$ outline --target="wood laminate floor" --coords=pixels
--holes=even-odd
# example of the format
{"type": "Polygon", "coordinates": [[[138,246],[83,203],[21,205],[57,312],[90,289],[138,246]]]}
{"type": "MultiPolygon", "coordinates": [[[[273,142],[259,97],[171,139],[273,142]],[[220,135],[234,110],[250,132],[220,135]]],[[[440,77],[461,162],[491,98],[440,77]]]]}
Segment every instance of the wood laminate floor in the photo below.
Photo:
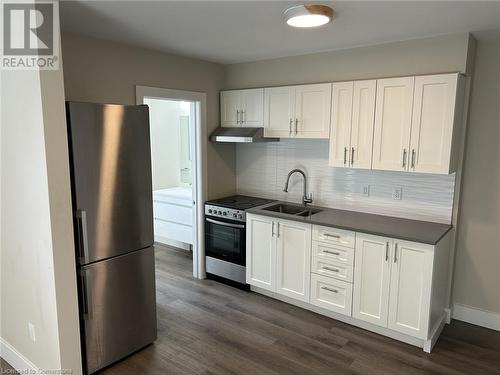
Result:
{"type": "Polygon", "coordinates": [[[431,354],[426,354],[420,349],[255,293],[242,291],[210,280],[196,280],[192,278],[192,261],[188,252],[158,246],[156,250],[158,338],[154,344],[103,371],[106,375],[151,374],[373,374],[500,374],[500,332],[490,330],[456,321],[447,326],[431,354]]]}
{"type": "MultiPolygon", "coordinates": [[[[158,338],[155,343],[102,371],[106,375],[165,374],[354,374],[464,374],[472,375],[485,374],[500,374],[500,332],[490,330],[457,321],[446,327],[432,353],[426,354],[420,349],[254,293],[242,291],[210,280],[196,280],[192,278],[192,263],[190,253],[158,246],[156,250],[158,338]]],[[[6,365],[0,360],[0,368],[6,365]]]]}

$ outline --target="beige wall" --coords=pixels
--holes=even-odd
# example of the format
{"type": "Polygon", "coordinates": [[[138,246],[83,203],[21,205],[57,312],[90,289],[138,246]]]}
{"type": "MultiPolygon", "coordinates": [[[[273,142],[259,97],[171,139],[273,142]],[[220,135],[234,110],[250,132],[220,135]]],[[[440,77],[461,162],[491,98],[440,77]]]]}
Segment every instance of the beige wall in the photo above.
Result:
{"type": "Polygon", "coordinates": [[[347,80],[446,72],[466,72],[469,35],[464,33],[393,43],[300,56],[229,65],[226,69],[225,89],[322,82],[327,82],[347,80]]]}
{"type": "Polygon", "coordinates": [[[0,302],[0,354],[19,370],[42,368],[47,369],[71,369],[73,374],[81,374],[81,365],[75,266],[75,260],[65,115],[64,110],[64,92],[62,71],[1,71],[1,175],[0,302]],[[28,327],[29,322],[35,326],[35,341],[30,338],[28,327]]]}
{"type": "Polygon", "coordinates": [[[477,46],[471,101],[463,180],[454,283],[453,298],[455,303],[471,306],[500,314],[500,69],[500,38],[490,40],[479,40],[477,46]]]}
{"type": "MultiPolygon", "coordinates": [[[[207,92],[207,133],[210,134],[219,124],[219,92],[222,87],[224,76],[224,66],[150,50],[69,33],[63,33],[62,40],[66,100],[129,104],[135,104],[135,85],[140,85],[191,91],[207,92]]],[[[234,145],[221,145],[208,142],[208,197],[213,198],[235,193],[235,160],[234,145]]]]}

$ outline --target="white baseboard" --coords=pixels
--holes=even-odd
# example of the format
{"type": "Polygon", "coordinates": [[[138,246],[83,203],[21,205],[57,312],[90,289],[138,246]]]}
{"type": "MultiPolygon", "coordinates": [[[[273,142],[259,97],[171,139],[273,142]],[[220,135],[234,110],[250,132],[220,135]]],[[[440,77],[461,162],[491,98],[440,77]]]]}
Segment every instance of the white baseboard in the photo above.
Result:
{"type": "Polygon", "coordinates": [[[462,321],[495,330],[500,331],[500,314],[493,312],[480,309],[469,306],[458,304],[454,304],[453,309],[453,319],[462,321]]]}
{"type": "Polygon", "coordinates": [[[6,341],[0,337],[0,356],[15,369],[15,370],[21,374],[28,373],[39,373],[39,369],[29,360],[12,346],[6,341]]]}

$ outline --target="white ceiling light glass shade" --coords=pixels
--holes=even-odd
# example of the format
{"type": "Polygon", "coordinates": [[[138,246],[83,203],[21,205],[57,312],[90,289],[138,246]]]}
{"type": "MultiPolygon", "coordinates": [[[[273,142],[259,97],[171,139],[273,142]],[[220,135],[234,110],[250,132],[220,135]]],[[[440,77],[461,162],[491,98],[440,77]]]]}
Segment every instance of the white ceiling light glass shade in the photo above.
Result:
{"type": "Polygon", "coordinates": [[[333,8],[323,5],[300,5],[289,8],[284,13],[287,24],[294,27],[305,28],[316,27],[324,25],[332,21],[334,14],[333,8]]]}

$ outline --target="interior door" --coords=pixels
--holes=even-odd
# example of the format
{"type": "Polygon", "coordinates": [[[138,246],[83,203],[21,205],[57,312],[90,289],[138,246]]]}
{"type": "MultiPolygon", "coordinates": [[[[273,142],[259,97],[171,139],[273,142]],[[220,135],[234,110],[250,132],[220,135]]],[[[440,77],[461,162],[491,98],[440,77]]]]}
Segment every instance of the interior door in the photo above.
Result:
{"type": "Polygon", "coordinates": [[[136,106],[108,105],[68,102],[67,107],[71,162],[71,171],[73,194],[73,205],[75,210],[77,243],[80,264],[86,264],[153,245],[153,210],[150,139],[148,107],[144,105],[136,106]]]}
{"type": "Polygon", "coordinates": [[[263,120],[264,116],[263,112],[264,104],[264,89],[250,89],[246,90],[241,90],[241,106],[242,114],[243,126],[248,127],[263,127],[263,120]]]}
{"type": "Polygon", "coordinates": [[[273,88],[264,88],[264,134],[268,137],[274,137],[287,138],[292,137],[292,128],[294,124],[294,107],[295,89],[292,87],[277,87],[273,88]]]}
{"type": "Polygon", "coordinates": [[[246,255],[246,283],[274,292],[275,286],[276,245],[275,229],[277,227],[271,217],[258,216],[247,214],[246,255]]]}
{"type": "Polygon", "coordinates": [[[395,243],[393,259],[393,264],[391,274],[390,293],[388,327],[399,332],[423,339],[427,339],[430,310],[430,304],[433,262],[433,246],[405,241],[397,241],[395,243]]]}
{"type": "Polygon", "coordinates": [[[277,232],[276,269],[276,292],[289,297],[309,303],[310,285],[311,238],[311,224],[303,224],[291,221],[280,220],[278,223],[277,232]]]}
{"type": "Polygon", "coordinates": [[[332,97],[331,130],[329,160],[329,165],[336,167],[348,167],[350,154],[352,114],[353,94],[353,82],[348,82],[334,83],[332,97]]]}
{"type": "Polygon", "coordinates": [[[388,306],[390,274],[391,269],[392,239],[383,237],[357,233],[356,236],[353,303],[353,317],[380,326],[387,327],[388,319],[388,306]]]}
{"type": "Polygon", "coordinates": [[[332,89],[332,84],[319,84],[295,86],[295,122],[293,130],[296,137],[303,138],[329,138],[330,130],[331,99],[332,89]]]}
{"type": "Polygon", "coordinates": [[[414,77],[403,77],[377,80],[375,120],[373,155],[372,168],[382,170],[407,171],[408,167],[409,148],[412,112],[414,81],[414,77]]]}
{"type": "Polygon", "coordinates": [[[221,127],[240,127],[240,102],[241,92],[238,90],[233,90],[231,91],[222,91],[220,95],[221,117],[221,127]]]}
{"type": "Polygon", "coordinates": [[[157,338],[155,283],[154,250],[152,246],[151,247],[85,266],[80,270],[82,297],[83,326],[85,341],[85,355],[88,373],[92,373],[117,361],[152,342],[157,338]]]}
{"type": "Polygon", "coordinates": [[[415,172],[448,174],[450,170],[450,159],[454,121],[458,74],[451,74],[420,76],[415,78],[415,89],[411,138],[410,170],[415,172]]]}
{"type": "Polygon", "coordinates": [[[366,81],[355,81],[353,85],[352,127],[351,136],[350,163],[351,168],[371,169],[372,165],[373,138],[374,130],[375,97],[376,93],[376,80],[368,80],[366,81]]]}

